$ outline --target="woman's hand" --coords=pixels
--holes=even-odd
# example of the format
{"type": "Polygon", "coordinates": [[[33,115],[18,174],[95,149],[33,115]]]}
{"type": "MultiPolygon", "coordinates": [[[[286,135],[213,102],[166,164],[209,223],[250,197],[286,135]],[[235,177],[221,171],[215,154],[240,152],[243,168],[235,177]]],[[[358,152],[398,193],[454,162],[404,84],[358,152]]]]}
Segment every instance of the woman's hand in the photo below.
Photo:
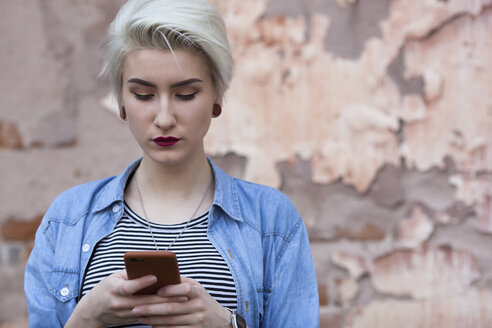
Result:
{"type": "Polygon", "coordinates": [[[157,295],[167,300],[157,304],[138,305],[133,309],[133,313],[139,316],[138,321],[145,324],[152,325],[154,328],[159,327],[180,326],[185,327],[211,327],[218,328],[222,327],[227,328],[231,328],[231,315],[229,311],[221,306],[216,300],[212,298],[201,284],[195,280],[181,276],[182,284],[164,286],[158,291],[157,295]]]}
{"type": "Polygon", "coordinates": [[[76,307],[65,327],[105,327],[109,324],[121,324],[138,322],[138,315],[131,311],[136,307],[143,304],[152,304],[166,302],[166,301],[179,302],[180,298],[163,298],[156,295],[132,295],[137,291],[153,284],[158,280],[153,274],[136,279],[128,280],[126,269],[115,273],[107,277],[101,281],[88,293],[84,296],[76,307]]]}

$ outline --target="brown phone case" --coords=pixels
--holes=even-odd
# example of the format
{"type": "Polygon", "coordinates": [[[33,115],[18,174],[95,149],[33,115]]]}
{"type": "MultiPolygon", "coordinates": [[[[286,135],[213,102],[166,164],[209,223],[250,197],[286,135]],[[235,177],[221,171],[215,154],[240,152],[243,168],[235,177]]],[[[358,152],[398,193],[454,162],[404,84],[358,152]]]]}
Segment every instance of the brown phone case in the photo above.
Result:
{"type": "Polygon", "coordinates": [[[178,284],[181,282],[178,265],[175,253],[166,251],[129,251],[124,254],[125,265],[129,280],[130,279],[135,279],[147,275],[152,274],[156,276],[158,280],[155,284],[140,290],[134,293],[135,295],[154,294],[163,286],[171,284],[178,284]]]}

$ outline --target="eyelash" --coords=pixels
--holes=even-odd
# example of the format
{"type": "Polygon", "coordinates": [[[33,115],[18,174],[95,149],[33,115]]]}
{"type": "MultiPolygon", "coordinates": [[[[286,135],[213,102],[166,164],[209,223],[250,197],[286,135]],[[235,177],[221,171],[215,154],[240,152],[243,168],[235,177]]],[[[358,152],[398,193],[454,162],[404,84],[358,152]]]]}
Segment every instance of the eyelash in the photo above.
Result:
{"type": "MultiPolygon", "coordinates": [[[[195,95],[200,91],[197,91],[190,94],[183,95],[181,94],[176,94],[176,97],[181,100],[186,101],[187,101],[191,100],[195,98],[195,95]]],[[[135,92],[132,92],[137,100],[146,101],[151,100],[154,96],[155,95],[151,94],[142,95],[135,92]]]]}
{"type": "Polygon", "coordinates": [[[139,93],[132,92],[137,100],[146,101],[150,100],[153,96],[152,94],[145,95],[137,94],[139,93]]]}
{"type": "Polygon", "coordinates": [[[179,94],[176,94],[176,97],[180,99],[180,100],[187,101],[191,100],[195,98],[195,95],[200,91],[195,91],[197,92],[194,92],[190,94],[183,95],[179,94]]]}

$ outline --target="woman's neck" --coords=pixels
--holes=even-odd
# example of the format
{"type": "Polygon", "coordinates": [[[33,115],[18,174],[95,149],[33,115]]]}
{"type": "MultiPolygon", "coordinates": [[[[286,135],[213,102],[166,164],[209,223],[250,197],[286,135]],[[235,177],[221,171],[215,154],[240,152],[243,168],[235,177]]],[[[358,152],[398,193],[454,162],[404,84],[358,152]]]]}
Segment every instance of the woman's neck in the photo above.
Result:
{"type": "Polygon", "coordinates": [[[205,156],[201,160],[195,161],[189,161],[180,165],[168,166],[164,166],[152,160],[144,155],[136,173],[140,186],[148,196],[150,194],[160,198],[164,196],[167,200],[175,198],[180,199],[192,198],[198,194],[202,194],[209,184],[212,178],[212,170],[205,156]]]}
{"type": "Polygon", "coordinates": [[[132,180],[128,182],[124,197],[126,202],[134,212],[147,220],[157,223],[168,224],[179,223],[187,221],[194,215],[199,215],[210,209],[214,195],[214,183],[212,170],[205,156],[201,160],[190,161],[189,165],[169,166],[163,166],[144,156],[132,180]]]}

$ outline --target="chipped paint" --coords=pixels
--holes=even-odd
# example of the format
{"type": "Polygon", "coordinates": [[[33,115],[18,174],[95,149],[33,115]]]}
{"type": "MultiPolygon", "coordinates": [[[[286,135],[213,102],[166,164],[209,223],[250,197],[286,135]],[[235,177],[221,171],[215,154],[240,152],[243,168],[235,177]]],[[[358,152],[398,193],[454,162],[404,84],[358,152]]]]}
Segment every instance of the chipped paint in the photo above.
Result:
{"type": "Polygon", "coordinates": [[[23,142],[18,128],[16,124],[11,122],[4,122],[0,121],[0,148],[4,147],[8,148],[19,149],[23,147],[23,142]]]}
{"type": "Polygon", "coordinates": [[[433,296],[454,294],[464,292],[470,285],[481,277],[480,271],[477,260],[474,255],[469,252],[442,246],[438,248],[423,248],[415,251],[399,250],[376,260],[371,271],[373,284],[379,291],[393,295],[410,296],[417,298],[424,298],[433,296]]]}
{"type": "Polygon", "coordinates": [[[453,216],[447,213],[436,213],[433,218],[434,218],[435,221],[442,224],[459,224],[461,220],[460,219],[460,218],[453,216]]]}
{"type": "Polygon", "coordinates": [[[491,202],[492,198],[492,178],[485,176],[481,176],[466,174],[460,174],[450,177],[450,183],[453,184],[456,190],[456,198],[468,205],[473,206],[478,217],[478,222],[476,225],[477,229],[484,232],[492,233],[492,206],[491,202]]]}
{"type": "Polygon", "coordinates": [[[406,301],[400,300],[376,300],[367,305],[356,308],[350,313],[345,327],[350,328],[392,328],[396,327],[403,328],[435,328],[439,327],[454,328],[488,328],[492,326],[492,311],[490,311],[490,304],[492,304],[492,292],[487,290],[482,290],[472,289],[466,293],[449,296],[435,297],[424,300],[419,300],[415,301],[411,300],[406,301]]]}
{"type": "Polygon", "coordinates": [[[405,140],[402,147],[406,162],[411,167],[416,167],[420,170],[426,170],[434,166],[443,167],[445,157],[450,156],[457,164],[459,169],[468,169],[470,160],[480,153],[484,155],[480,163],[475,163],[474,170],[484,170],[492,168],[492,115],[488,114],[492,92],[492,67],[491,63],[492,43],[488,42],[492,28],[492,10],[487,10],[476,18],[464,16],[453,21],[427,39],[409,42],[406,46],[406,73],[410,76],[423,75],[425,80],[433,86],[428,88],[437,90],[428,91],[427,109],[425,119],[406,125],[404,129],[405,140]],[[483,87],[463,87],[473,85],[483,87]]]}
{"type": "Polygon", "coordinates": [[[351,278],[356,279],[360,278],[362,275],[368,271],[365,261],[363,257],[358,255],[345,252],[338,251],[334,251],[331,256],[331,259],[333,263],[347,270],[351,278]]]}
{"type": "MultiPolygon", "coordinates": [[[[365,1],[343,0],[324,1],[315,0],[215,0],[225,17],[236,63],[235,75],[220,118],[215,120],[206,142],[207,152],[224,167],[246,179],[279,187],[294,201],[309,229],[320,286],[322,327],[490,327],[490,292],[473,289],[490,287],[492,269],[489,248],[492,232],[492,70],[490,33],[492,26],[492,0],[377,0],[365,1]],[[303,163],[299,173],[280,168],[287,162],[303,163]],[[237,162],[224,154],[235,154],[237,162]],[[454,246],[437,248],[441,244],[454,246]]],[[[5,126],[0,127],[1,142],[25,147],[19,151],[8,145],[0,149],[4,171],[3,220],[10,214],[28,218],[45,209],[54,196],[72,185],[117,173],[140,152],[124,123],[98,110],[101,84],[95,83],[104,31],[123,0],[72,3],[61,0],[0,2],[0,25],[9,26],[18,21],[28,22],[15,33],[4,34],[0,65],[8,79],[0,80],[3,90],[0,122],[13,122],[6,138],[5,126]],[[68,145],[60,149],[28,148],[34,145],[68,145]]],[[[5,302],[16,311],[0,311],[6,323],[25,313],[24,296],[19,288],[17,302],[5,302]]],[[[7,224],[2,225],[3,242],[9,247],[7,224]]],[[[111,98],[105,98],[104,107],[118,111],[111,98]]]]}
{"type": "Polygon", "coordinates": [[[351,303],[350,303],[356,296],[359,291],[359,286],[356,280],[351,278],[347,279],[344,279],[337,282],[337,284],[338,294],[343,307],[349,307],[351,303]]]}
{"type": "Polygon", "coordinates": [[[231,30],[233,36],[247,35],[234,41],[237,65],[223,116],[215,122],[207,141],[207,149],[213,153],[225,153],[224,144],[228,144],[229,150],[247,157],[246,178],[255,181],[280,186],[280,179],[274,164],[296,154],[312,161],[312,177],[315,182],[327,183],[343,178],[346,183],[353,184],[360,190],[366,190],[384,160],[397,163],[397,139],[394,131],[397,127],[397,120],[390,110],[397,102],[397,90],[392,88],[389,79],[384,80],[384,64],[374,61],[379,55],[377,48],[365,55],[355,64],[351,61],[336,58],[324,51],[323,40],[329,27],[329,19],[316,14],[311,20],[309,39],[301,39],[306,33],[306,24],[303,18],[284,17],[281,21],[274,17],[262,23],[253,22],[251,26],[240,25],[241,31],[231,30]],[[254,129],[245,134],[224,134],[223,131],[238,131],[239,126],[244,126],[245,122],[254,129]],[[266,24],[271,25],[268,33],[261,27],[266,24]],[[357,85],[357,88],[342,88],[343,85],[357,85]],[[247,31],[258,37],[252,41],[247,31]],[[316,89],[312,87],[312,81],[318,81],[316,89]],[[279,97],[271,97],[272,91],[279,97]],[[274,32],[279,28],[283,32],[274,32]]]}
{"type": "Polygon", "coordinates": [[[245,179],[279,187],[282,179],[275,165],[296,155],[311,161],[313,182],[326,184],[341,179],[361,192],[366,191],[383,164],[397,164],[399,155],[404,156],[408,165],[423,170],[443,165],[444,157],[451,155],[459,162],[465,161],[476,147],[485,147],[486,158],[482,168],[492,167],[491,134],[491,115],[486,114],[491,99],[481,96],[484,88],[475,88],[465,93],[461,92],[462,85],[474,85],[491,86],[492,65],[488,65],[486,53],[490,53],[490,43],[478,41],[486,38],[492,14],[483,14],[476,18],[464,17],[450,23],[427,38],[428,32],[458,15],[477,15],[489,1],[454,1],[448,4],[431,1],[411,5],[403,1],[392,1],[389,19],[381,23],[382,37],[367,40],[364,51],[357,60],[346,60],[334,56],[323,47],[324,40],[331,27],[329,17],[317,14],[312,15],[308,23],[303,16],[293,17],[277,16],[261,18],[268,5],[263,0],[217,2],[224,13],[236,61],[235,74],[224,107],[224,112],[220,119],[215,120],[206,141],[207,151],[214,156],[232,152],[247,158],[245,179]],[[405,78],[422,76],[424,83],[424,100],[416,95],[400,95],[398,88],[386,69],[404,48],[405,78]],[[469,42],[472,34],[473,60],[468,60],[463,44],[469,42]],[[402,144],[398,139],[399,119],[405,123],[402,144]],[[456,103],[473,107],[478,114],[471,116],[456,103]],[[439,53],[454,54],[441,61],[439,53]]]}
{"type": "Polygon", "coordinates": [[[400,245],[404,247],[415,248],[420,245],[430,237],[434,229],[433,223],[427,215],[423,211],[421,207],[417,206],[412,209],[411,216],[407,219],[401,222],[399,226],[399,239],[400,245]]]}
{"type": "MultiPolygon", "coordinates": [[[[386,71],[388,65],[399,52],[400,47],[405,47],[405,63],[411,66],[416,47],[404,43],[407,38],[422,38],[426,33],[455,15],[468,13],[477,15],[488,1],[454,1],[448,5],[432,1],[425,1],[417,5],[395,0],[391,5],[390,17],[381,24],[383,32],[382,38],[368,40],[363,53],[358,60],[347,61],[333,56],[324,50],[323,41],[331,27],[330,18],[319,15],[312,15],[307,39],[302,38],[308,31],[302,16],[297,17],[271,18],[266,21],[250,19],[256,14],[260,17],[256,6],[248,12],[227,16],[236,21],[230,32],[236,38],[232,44],[241,50],[234,53],[237,61],[236,75],[226,105],[235,114],[216,121],[217,130],[213,129],[207,144],[211,153],[227,153],[222,145],[228,144],[228,150],[249,158],[246,177],[253,180],[278,186],[281,182],[274,164],[296,154],[311,161],[313,182],[330,183],[340,178],[360,191],[366,191],[382,163],[396,163],[398,153],[404,154],[410,163],[424,169],[430,167],[427,158],[414,157],[429,153],[414,149],[414,143],[405,139],[400,151],[396,136],[398,117],[412,121],[427,122],[430,105],[415,99],[403,99],[386,71]],[[224,137],[223,131],[236,131],[245,122],[254,128],[254,133],[224,137]],[[403,102],[406,115],[398,116],[403,102]],[[246,16],[245,24],[236,24],[246,16]],[[266,23],[269,27],[268,34],[263,27],[266,23]],[[316,89],[312,87],[312,81],[317,81],[316,89]],[[358,88],[343,88],[354,84],[358,88]],[[273,90],[278,97],[271,97],[273,90]],[[370,130],[359,128],[369,126],[370,130]]],[[[433,66],[422,68],[418,70],[407,69],[405,75],[409,77],[420,75],[424,77],[426,102],[439,102],[448,98],[449,76],[433,66]]],[[[432,164],[440,164],[445,155],[438,151],[432,164]]],[[[410,125],[404,132],[411,134],[414,127],[410,125]]],[[[486,53],[486,44],[477,53],[486,53]]],[[[231,1],[230,12],[235,5],[231,1]]],[[[418,145],[426,143],[419,139],[418,145]]],[[[439,55],[428,56],[438,59],[439,55]]]]}

